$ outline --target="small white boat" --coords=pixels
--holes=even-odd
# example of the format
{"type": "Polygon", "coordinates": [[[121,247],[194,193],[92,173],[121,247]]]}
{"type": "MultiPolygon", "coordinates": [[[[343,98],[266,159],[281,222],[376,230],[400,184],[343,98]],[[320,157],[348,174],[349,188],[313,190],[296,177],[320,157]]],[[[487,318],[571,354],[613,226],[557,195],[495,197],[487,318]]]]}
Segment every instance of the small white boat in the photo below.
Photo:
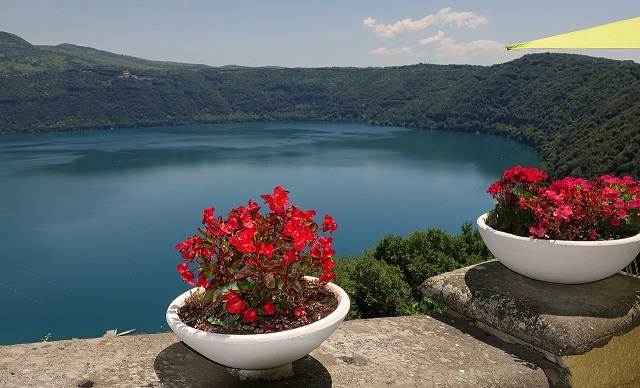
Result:
{"type": "Polygon", "coordinates": [[[117,336],[123,336],[131,333],[135,331],[137,329],[130,329],[132,330],[128,330],[123,332],[117,333],[117,336]]]}

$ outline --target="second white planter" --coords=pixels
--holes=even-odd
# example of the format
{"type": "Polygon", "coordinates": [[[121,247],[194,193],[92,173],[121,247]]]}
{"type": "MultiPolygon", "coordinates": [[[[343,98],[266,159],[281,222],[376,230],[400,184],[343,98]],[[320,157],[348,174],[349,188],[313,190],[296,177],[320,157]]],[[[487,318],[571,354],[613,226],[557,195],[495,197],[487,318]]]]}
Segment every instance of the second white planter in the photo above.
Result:
{"type": "Polygon", "coordinates": [[[533,279],[556,283],[573,284],[586,283],[601,280],[615,274],[623,269],[631,263],[640,251],[640,234],[628,238],[604,241],[573,241],[534,239],[514,235],[493,229],[486,224],[487,213],[477,219],[478,230],[488,248],[498,261],[513,271],[533,279]]]}

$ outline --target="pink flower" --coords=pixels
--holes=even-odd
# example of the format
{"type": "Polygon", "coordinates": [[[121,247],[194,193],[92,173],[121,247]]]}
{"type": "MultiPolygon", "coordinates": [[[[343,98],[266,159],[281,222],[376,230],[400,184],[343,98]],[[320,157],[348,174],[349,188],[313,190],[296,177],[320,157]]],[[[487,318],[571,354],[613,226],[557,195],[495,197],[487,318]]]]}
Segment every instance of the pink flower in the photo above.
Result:
{"type": "Polygon", "coordinates": [[[614,202],[614,206],[618,208],[626,208],[627,206],[626,202],[622,200],[617,200],[614,202]]]}
{"type": "Polygon", "coordinates": [[[556,204],[560,204],[562,203],[564,199],[564,195],[561,193],[559,194],[552,190],[547,190],[545,193],[546,196],[552,201],[556,204]]]}
{"type": "Polygon", "coordinates": [[[619,191],[608,187],[607,187],[602,191],[604,191],[604,195],[609,199],[617,199],[620,193],[619,191]]]}
{"type": "Polygon", "coordinates": [[[553,213],[554,217],[559,218],[561,218],[567,221],[569,220],[569,216],[573,214],[573,212],[571,206],[564,204],[558,207],[553,213]]]}
{"type": "Polygon", "coordinates": [[[632,177],[617,178],[606,175],[590,180],[568,177],[545,184],[540,182],[547,178],[534,170],[529,170],[517,166],[511,169],[504,171],[499,181],[493,183],[487,191],[496,199],[496,207],[491,213],[490,222],[503,231],[511,233],[522,233],[522,229],[529,231],[531,237],[564,240],[579,240],[621,238],[640,231],[640,194],[637,182],[632,177]],[[621,230],[611,228],[619,225],[625,219],[625,228],[621,230]]]}
{"type": "Polygon", "coordinates": [[[539,238],[544,238],[546,235],[546,230],[542,227],[531,226],[529,229],[531,235],[536,237],[539,238]]]}

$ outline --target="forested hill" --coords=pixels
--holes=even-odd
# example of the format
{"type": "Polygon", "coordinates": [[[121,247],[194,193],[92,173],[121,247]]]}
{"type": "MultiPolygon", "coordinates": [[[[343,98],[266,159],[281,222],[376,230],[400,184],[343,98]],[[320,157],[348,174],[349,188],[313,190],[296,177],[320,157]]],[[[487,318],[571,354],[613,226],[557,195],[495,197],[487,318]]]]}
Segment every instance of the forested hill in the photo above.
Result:
{"type": "Polygon", "coordinates": [[[567,175],[591,176],[605,173],[640,176],[640,106],[640,64],[570,54],[532,54],[504,64],[491,66],[431,65],[427,64],[380,68],[252,68],[235,66],[217,67],[145,60],[67,44],[55,46],[35,46],[12,34],[0,32],[0,133],[15,133],[235,121],[309,120],[354,121],[376,124],[500,134],[536,146],[543,154],[545,168],[555,177],[567,175]]]}

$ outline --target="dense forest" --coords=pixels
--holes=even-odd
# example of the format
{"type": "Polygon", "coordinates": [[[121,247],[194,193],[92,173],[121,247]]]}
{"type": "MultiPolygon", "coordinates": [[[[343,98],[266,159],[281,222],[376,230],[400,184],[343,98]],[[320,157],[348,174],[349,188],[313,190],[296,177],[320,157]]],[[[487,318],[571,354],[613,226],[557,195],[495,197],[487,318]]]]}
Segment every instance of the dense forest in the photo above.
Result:
{"type": "Polygon", "coordinates": [[[35,46],[12,34],[0,32],[0,134],[222,122],[303,120],[320,121],[347,121],[452,131],[470,131],[505,136],[535,146],[543,156],[543,167],[554,177],[569,175],[589,177],[605,173],[640,177],[640,159],[635,157],[640,150],[640,64],[579,55],[559,54],[531,54],[507,63],[489,66],[423,64],[381,68],[254,68],[235,66],[217,67],[145,60],[73,45],[35,46]]]}

